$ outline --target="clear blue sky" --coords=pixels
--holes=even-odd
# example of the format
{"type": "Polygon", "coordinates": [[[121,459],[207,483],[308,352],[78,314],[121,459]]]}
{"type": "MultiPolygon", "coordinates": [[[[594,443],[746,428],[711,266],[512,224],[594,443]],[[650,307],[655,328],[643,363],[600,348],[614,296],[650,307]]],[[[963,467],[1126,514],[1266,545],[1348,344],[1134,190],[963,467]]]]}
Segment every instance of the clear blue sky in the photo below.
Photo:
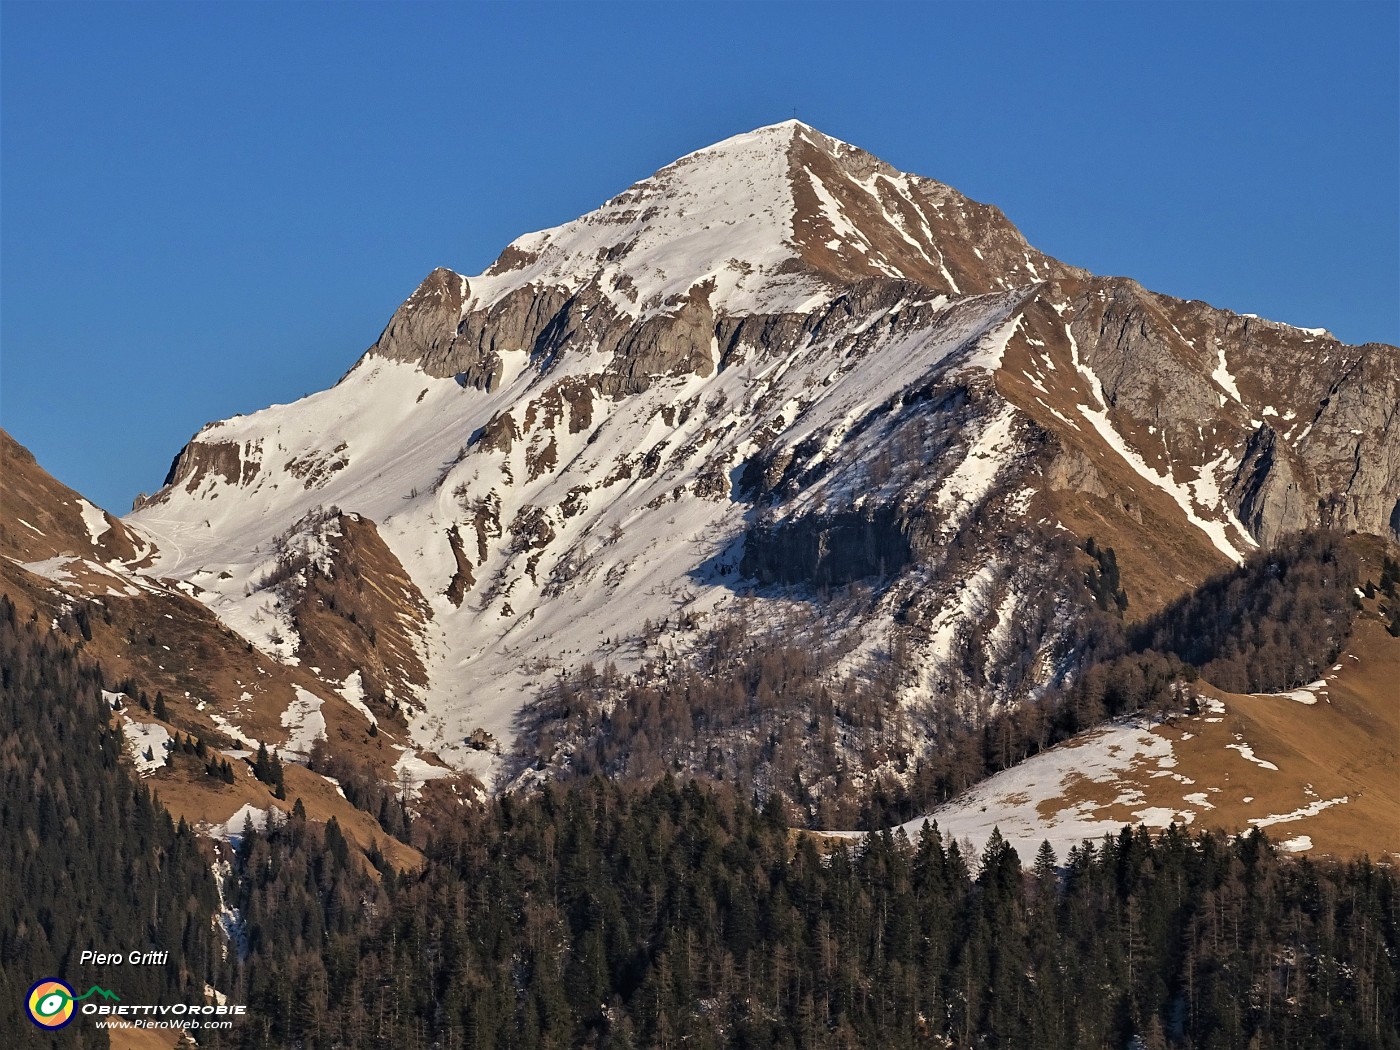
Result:
{"type": "Polygon", "coordinates": [[[1350,342],[1400,342],[1400,4],[1383,3],[663,4],[70,4],[0,3],[0,246],[0,421],[59,478],[119,514],[137,491],[158,488],[172,456],[201,424],[330,386],[374,339],[395,307],[434,265],[476,274],[516,235],[574,218],[686,151],[790,115],[1001,208],[1041,250],[1100,273],[1127,274],[1158,290],[1305,326],[1326,326],[1350,342]]]}

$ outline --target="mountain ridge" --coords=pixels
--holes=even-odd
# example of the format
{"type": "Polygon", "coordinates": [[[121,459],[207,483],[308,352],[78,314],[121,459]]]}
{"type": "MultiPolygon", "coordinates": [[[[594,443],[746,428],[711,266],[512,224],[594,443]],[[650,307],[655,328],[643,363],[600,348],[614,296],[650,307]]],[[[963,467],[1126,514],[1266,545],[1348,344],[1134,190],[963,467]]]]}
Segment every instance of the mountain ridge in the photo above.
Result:
{"type": "MultiPolygon", "coordinates": [[[[704,627],[746,603],[776,623],[808,594],[837,586],[863,595],[839,614],[863,636],[839,674],[873,674],[903,651],[901,704],[919,720],[954,696],[965,719],[1032,701],[1038,683],[1071,673],[1083,602],[1072,555],[1048,540],[1056,531],[1116,548],[1131,609],[1149,612],[1260,544],[1313,524],[1395,536],[1400,524],[1399,369],[1394,347],[1346,347],[1329,337],[1157,295],[1124,278],[1098,278],[1036,252],[999,212],[790,121],[689,154],[574,222],[519,238],[478,278],[433,270],[338,385],[301,401],[206,426],[176,459],[165,487],[126,519],[158,551],[154,572],[189,585],[224,622],[281,662],[345,668],[352,653],[320,657],[298,618],[333,567],[317,521],[367,521],[384,547],[370,562],[382,594],[411,583],[423,600],[396,645],[411,645],[424,672],[383,687],[420,745],[491,784],[504,767],[471,739],[514,740],[524,708],[551,676],[610,661],[629,669],[683,660],[704,627]]],[[[937,741],[911,725],[892,751],[913,754],[937,741]]]]}

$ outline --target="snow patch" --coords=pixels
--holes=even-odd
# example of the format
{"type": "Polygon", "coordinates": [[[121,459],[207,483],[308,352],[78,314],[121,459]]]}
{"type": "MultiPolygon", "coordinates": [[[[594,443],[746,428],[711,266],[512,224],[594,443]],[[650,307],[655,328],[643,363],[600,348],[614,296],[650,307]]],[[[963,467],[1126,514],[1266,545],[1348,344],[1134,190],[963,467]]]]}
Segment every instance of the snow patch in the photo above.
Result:
{"type": "Polygon", "coordinates": [[[93,505],[84,499],[80,498],[76,502],[93,545],[98,545],[101,537],[112,529],[103,511],[93,505]]]}
{"type": "MultiPolygon", "coordinates": [[[[1311,706],[1317,704],[1318,694],[1326,689],[1327,685],[1326,680],[1320,680],[1291,691],[1272,694],[1258,694],[1265,696],[1291,700],[1303,704],[1311,706]]],[[[1332,669],[1339,670],[1340,666],[1332,669]]]]}
{"type": "Polygon", "coordinates": [[[416,798],[420,793],[422,784],[427,781],[449,776],[452,771],[442,766],[432,764],[422,759],[411,750],[405,749],[393,767],[399,784],[408,798],[416,798]]]}
{"type": "Polygon", "coordinates": [[[224,839],[236,848],[241,843],[245,828],[250,820],[254,830],[265,831],[273,819],[281,819],[281,811],[272,806],[261,808],[245,802],[226,822],[202,824],[199,829],[210,837],[224,839]],[[274,818],[272,813],[277,813],[278,817],[274,818]]]}
{"type": "Polygon", "coordinates": [[[140,776],[149,776],[164,765],[171,738],[169,732],[160,724],[136,722],[123,712],[122,721],[125,744],[140,776]]]}
{"type": "Polygon", "coordinates": [[[1249,743],[1237,742],[1225,745],[1226,749],[1232,749],[1238,751],[1247,761],[1266,769],[1278,771],[1279,767],[1273,763],[1256,757],[1249,743]]]}
{"type": "Polygon", "coordinates": [[[1349,802],[1349,796],[1342,796],[1337,798],[1326,800],[1318,799],[1308,805],[1285,814],[1274,815],[1258,818],[1250,818],[1249,823],[1257,827],[1263,828],[1278,824],[1291,822],[1317,815],[1328,808],[1349,802]]]}
{"type": "Polygon", "coordinates": [[[281,725],[288,730],[288,740],[280,750],[282,755],[296,755],[302,757],[308,754],[315,741],[326,737],[326,723],[321,711],[323,700],[300,686],[295,686],[296,699],[291,702],[281,716],[281,725]]]}
{"type": "Polygon", "coordinates": [[[371,724],[377,725],[378,719],[364,701],[365,695],[362,672],[357,669],[345,679],[338,689],[342,697],[354,708],[364,714],[371,724]]]}
{"type": "MultiPolygon", "coordinates": [[[[902,826],[911,839],[917,837],[925,820],[936,822],[944,836],[984,843],[995,827],[1016,850],[1026,865],[1032,862],[1041,842],[1048,839],[1062,861],[1070,849],[1085,840],[1117,832],[1125,822],[1098,818],[1095,803],[1081,802],[1043,816],[1037,807],[1074,792],[1076,783],[1112,784],[1118,782],[1126,768],[1172,758],[1172,745],[1166,738],[1149,731],[1145,723],[1126,721],[1090,733],[1039,754],[980,783],[957,798],[902,826]]],[[[1150,826],[1189,822],[1185,812],[1161,807],[1145,807],[1133,813],[1139,821],[1150,826]]],[[[1118,801],[1129,806],[1142,799],[1136,790],[1121,795],[1118,801]]]]}

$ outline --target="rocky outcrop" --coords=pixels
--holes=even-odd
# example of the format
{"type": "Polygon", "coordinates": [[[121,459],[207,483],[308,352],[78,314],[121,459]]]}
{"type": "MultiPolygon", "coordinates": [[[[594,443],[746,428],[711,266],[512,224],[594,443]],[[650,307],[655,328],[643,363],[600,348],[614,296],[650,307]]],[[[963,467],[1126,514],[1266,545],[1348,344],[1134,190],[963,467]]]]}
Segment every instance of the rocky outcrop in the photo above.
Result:
{"type": "Polygon", "coordinates": [[[437,268],[430,273],[408,299],[397,309],[374,346],[380,355],[391,359],[420,361],[427,364],[448,356],[458,334],[458,322],[469,292],[467,279],[445,268],[437,268]]]}
{"type": "Polygon", "coordinates": [[[1277,431],[1267,424],[1262,424],[1249,440],[1244,457],[1226,494],[1239,519],[1262,544],[1270,544],[1284,534],[1302,529],[1313,523],[1313,501],[1302,494],[1287,454],[1282,447],[1277,431]]]}
{"type": "Polygon", "coordinates": [[[1309,431],[1298,442],[1298,454],[1317,479],[1317,524],[1400,538],[1396,512],[1400,505],[1400,349],[1382,344],[1369,344],[1360,348],[1356,358],[1334,379],[1319,402],[1309,431]]]}
{"type": "Polygon", "coordinates": [[[865,513],[816,514],[752,529],[746,534],[740,572],[764,584],[799,584],[821,588],[843,585],[866,578],[884,578],[903,571],[911,562],[915,551],[908,533],[909,522],[901,520],[895,508],[885,504],[865,513]]]}
{"type": "Polygon", "coordinates": [[[175,459],[165,480],[165,489],[180,485],[188,492],[194,492],[211,477],[218,477],[233,485],[246,485],[255,477],[261,464],[255,448],[246,448],[238,442],[201,440],[197,437],[188,444],[175,459]]]}

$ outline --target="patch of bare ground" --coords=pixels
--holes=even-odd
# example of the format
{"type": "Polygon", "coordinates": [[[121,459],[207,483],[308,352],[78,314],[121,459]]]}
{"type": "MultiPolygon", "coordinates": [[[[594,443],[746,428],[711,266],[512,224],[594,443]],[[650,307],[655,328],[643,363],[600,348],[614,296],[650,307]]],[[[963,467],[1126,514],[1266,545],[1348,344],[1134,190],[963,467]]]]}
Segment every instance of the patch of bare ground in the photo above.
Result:
{"type": "Polygon", "coordinates": [[[170,1030],[138,1028],[108,1029],[109,1045],[112,1050],[169,1050],[176,1047],[186,1047],[194,1045],[179,1030],[170,1030]]]}

